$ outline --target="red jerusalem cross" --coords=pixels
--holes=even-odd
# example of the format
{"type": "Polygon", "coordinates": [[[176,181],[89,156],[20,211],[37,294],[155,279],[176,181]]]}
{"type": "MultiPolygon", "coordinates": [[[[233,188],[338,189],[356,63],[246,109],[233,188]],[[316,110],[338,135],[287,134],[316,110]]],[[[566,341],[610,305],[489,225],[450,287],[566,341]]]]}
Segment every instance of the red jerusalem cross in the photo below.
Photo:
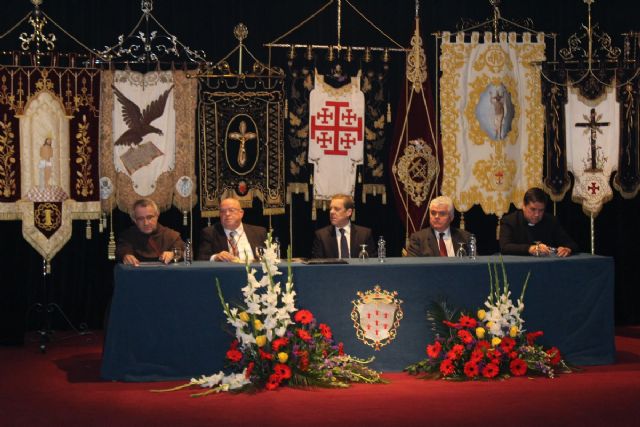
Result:
{"type": "Polygon", "coordinates": [[[363,140],[362,121],[362,117],[358,117],[349,106],[349,102],[326,101],[326,107],[322,108],[320,112],[311,117],[311,139],[316,139],[316,131],[319,135],[316,140],[324,151],[325,155],[340,155],[344,156],[348,155],[348,150],[357,142],[363,140]],[[328,111],[332,108],[332,112],[328,111]]]}
{"type": "Polygon", "coordinates": [[[591,182],[591,186],[588,186],[587,189],[590,190],[592,195],[595,195],[596,193],[600,188],[601,187],[597,186],[596,182],[591,182]]]}

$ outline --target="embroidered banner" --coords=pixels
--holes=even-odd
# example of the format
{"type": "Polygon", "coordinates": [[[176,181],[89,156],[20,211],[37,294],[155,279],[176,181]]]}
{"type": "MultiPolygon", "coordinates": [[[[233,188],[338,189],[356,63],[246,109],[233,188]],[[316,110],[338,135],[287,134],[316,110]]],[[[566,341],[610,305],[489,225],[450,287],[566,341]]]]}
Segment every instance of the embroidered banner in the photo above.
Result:
{"type": "Polygon", "coordinates": [[[360,89],[360,76],[349,78],[350,82],[338,88],[333,87],[325,82],[325,77],[316,73],[316,79],[314,89],[310,94],[309,143],[309,161],[314,164],[314,199],[323,201],[330,200],[333,195],[340,193],[355,196],[356,166],[363,164],[364,126],[364,96],[360,89]]]}
{"type": "Polygon", "coordinates": [[[283,140],[284,104],[283,76],[277,75],[269,78],[265,76],[248,78],[216,76],[199,78],[199,93],[198,118],[199,124],[201,207],[203,217],[219,216],[219,204],[221,199],[228,197],[237,198],[243,207],[251,207],[254,196],[262,201],[264,215],[283,214],[285,202],[284,171],[284,144],[283,140]]]}
{"type": "Polygon", "coordinates": [[[438,179],[442,161],[442,148],[436,134],[436,126],[430,82],[427,73],[426,57],[420,35],[418,22],[411,40],[411,51],[407,54],[406,77],[403,86],[401,102],[398,108],[394,141],[389,158],[392,172],[391,179],[397,210],[406,228],[406,238],[424,227],[428,217],[428,206],[431,199],[437,192],[438,179]]]}
{"type": "Polygon", "coordinates": [[[191,193],[181,194],[174,188],[185,176],[195,182],[195,130],[196,80],[187,78],[185,71],[157,71],[144,74],[131,71],[106,71],[102,82],[103,98],[101,124],[101,186],[108,188],[102,200],[103,211],[110,211],[115,203],[123,212],[129,212],[134,201],[142,197],[152,198],[163,212],[172,205],[185,212],[197,202],[191,193]]]}
{"type": "Polygon", "coordinates": [[[72,233],[72,219],[98,219],[100,211],[98,180],[98,138],[100,91],[100,70],[87,68],[73,68],[0,66],[0,219],[23,220],[23,237],[49,262],[70,238],[72,233]]]}
{"type": "Polygon", "coordinates": [[[541,102],[540,75],[534,63],[544,60],[544,34],[537,34],[534,41],[530,34],[501,33],[495,43],[491,33],[486,33],[481,43],[479,33],[472,33],[469,42],[465,41],[465,33],[459,33],[455,37],[445,32],[442,39],[441,66],[441,125],[444,165],[443,172],[442,193],[451,196],[457,209],[464,212],[479,203],[485,213],[492,213],[500,217],[509,210],[509,204],[520,205],[525,191],[530,187],[541,185],[542,179],[544,111],[541,102]]]}
{"type": "Polygon", "coordinates": [[[574,176],[574,184],[572,194],[572,200],[582,205],[585,214],[596,216],[601,211],[603,204],[612,199],[613,195],[609,182],[612,171],[617,169],[619,146],[619,129],[620,111],[615,92],[613,88],[607,88],[596,100],[589,100],[581,96],[576,88],[568,88],[568,100],[565,110],[566,116],[567,166],[574,176]]]}
{"type": "MultiPolygon", "coordinates": [[[[614,177],[613,186],[624,198],[629,199],[634,198],[637,194],[640,187],[640,126],[639,122],[640,100],[640,91],[638,87],[638,78],[628,82],[617,89],[617,98],[622,110],[620,116],[620,145],[618,163],[618,171],[614,177]]],[[[624,82],[631,77],[626,73],[621,73],[618,78],[624,82]]]]}

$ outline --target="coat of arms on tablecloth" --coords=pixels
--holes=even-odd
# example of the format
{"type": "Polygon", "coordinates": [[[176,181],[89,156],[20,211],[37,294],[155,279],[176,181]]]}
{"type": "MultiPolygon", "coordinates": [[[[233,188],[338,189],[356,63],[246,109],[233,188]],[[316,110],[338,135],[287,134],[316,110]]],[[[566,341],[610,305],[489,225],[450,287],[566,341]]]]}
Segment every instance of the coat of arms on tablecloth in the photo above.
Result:
{"type": "Polygon", "coordinates": [[[400,321],[403,317],[403,312],[401,308],[402,300],[398,299],[396,291],[391,292],[381,289],[380,285],[375,285],[373,289],[365,292],[357,292],[359,299],[352,301],[354,306],[351,315],[356,330],[357,338],[361,341],[377,350],[391,342],[395,337],[400,321]]]}

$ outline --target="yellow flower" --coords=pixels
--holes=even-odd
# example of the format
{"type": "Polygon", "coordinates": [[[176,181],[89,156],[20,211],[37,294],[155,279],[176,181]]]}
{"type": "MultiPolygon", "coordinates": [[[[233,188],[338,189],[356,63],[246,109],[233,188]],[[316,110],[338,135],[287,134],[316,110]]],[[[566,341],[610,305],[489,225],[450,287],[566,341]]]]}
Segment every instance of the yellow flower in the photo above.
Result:
{"type": "Polygon", "coordinates": [[[519,331],[517,327],[518,326],[511,326],[509,333],[510,337],[514,338],[517,337],[519,331]]]}
{"type": "Polygon", "coordinates": [[[256,336],[255,341],[256,339],[256,345],[257,343],[258,347],[262,347],[267,344],[267,339],[266,335],[259,335],[261,336],[256,336]]]}
{"type": "Polygon", "coordinates": [[[477,316],[479,320],[483,320],[484,319],[486,315],[486,311],[482,309],[481,309],[477,311],[477,316]]]}
{"type": "Polygon", "coordinates": [[[487,328],[491,329],[494,324],[494,322],[490,321],[489,322],[488,321],[486,325],[487,327],[487,328]]]}
{"type": "Polygon", "coordinates": [[[284,352],[280,352],[277,354],[278,360],[281,363],[286,363],[288,359],[288,354],[284,352]]]}
{"type": "Polygon", "coordinates": [[[501,339],[498,337],[493,337],[491,341],[491,345],[494,347],[498,346],[501,342],[501,339]]]}
{"type": "Polygon", "coordinates": [[[259,330],[263,329],[263,324],[259,319],[255,319],[254,322],[254,326],[255,330],[259,330]]]}
{"type": "Polygon", "coordinates": [[[485,335],[485,329],[481,327],[477,327],[475,331],[478,339],[483,339],[485,335]]]}
{"type": "Polygon", "coordinates": [[[250,318],[249,314],[243,311],[238,314],[239,319],[244,322],[248,322],[250,319],[250,318]]]}

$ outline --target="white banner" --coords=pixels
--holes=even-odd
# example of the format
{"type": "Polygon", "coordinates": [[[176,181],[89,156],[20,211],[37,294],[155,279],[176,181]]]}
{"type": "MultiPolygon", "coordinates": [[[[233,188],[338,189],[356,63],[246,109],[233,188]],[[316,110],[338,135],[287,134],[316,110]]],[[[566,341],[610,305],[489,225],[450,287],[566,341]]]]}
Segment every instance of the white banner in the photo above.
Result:
{"type": "Polygon", "coordinates": [[[524,193],[529,187],[541,185],[542,179],[544,112],[541,100],[540,76],[535,63],[544,59],[544,35],[538,33],[533,41],[531,34],[500,33],[498,41],[494,41],[492,33],[485,33],[482,42],[479,33],[473,33],[467,42],[463,33],[455,35],[444,33],[440,60],[442,72],[440,88],[441,110],[441,126],[444,164],[443,173],[442,194],[452,197],[456,208],[463,213],[476,204],[480,204],[484,212],[501,216],[508,211],[511,203],[519,207],[524,193]]]}
{"type": "Polygon", "coordinates": [[[356,168],[363,163],[364,131],[364,95],[360,89],[360,75],[351,78],[351,83],[336,89],[324,82],[324,77],[316,72],[316,79],[314,89],[310,94],[309,147],[309,161],[314,164],[314,200],[330,200],[332,195],[340,193],[354,196],[356,179],[356,168]]]}
{"type": "Polygon", "coordinates": [[[567,168],[574,174],[574,184],[572,192],[572,200],[583,205],[584,214],[596,216],[601,211],[603,204],[612,199],[613,193],[609,183],[610,175],[618,168],[619,140],[619,130],[620,108],[613,88],[608,88],[600,98],[592,101],[586,99],[578,94],[578,90],[569,87],[567,104],[565,107],[567,168]]]}

